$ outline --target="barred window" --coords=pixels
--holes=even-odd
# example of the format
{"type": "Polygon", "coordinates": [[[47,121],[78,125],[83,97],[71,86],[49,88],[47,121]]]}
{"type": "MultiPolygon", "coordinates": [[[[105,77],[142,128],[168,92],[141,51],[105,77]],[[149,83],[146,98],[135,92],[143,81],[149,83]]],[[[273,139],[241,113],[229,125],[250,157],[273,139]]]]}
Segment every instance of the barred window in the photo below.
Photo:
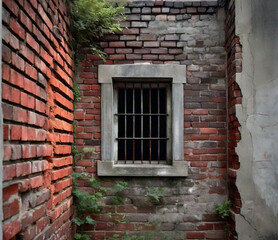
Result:
{"type": "Polygon", "coordinates": [[[183,87],[186,82],[186,66],[165,64],[122,64],[118,65],[99,65],[99,76],[98,80],[101,85],[101,159],[97,164],[97,172],[98,176],[117,176],[144,177],[148,176],[155,177],[183,177],[188,175],[188,165],[184,158],[183,120],[184,116],[183,99],[183,87]]]}
{"type": "Polygon", "coordinates": [[[164,82],[152,81],[146,82],[131,81],[125,82],[114,82],[114,95],[116,106],[113,108],[116,110],[115,115],[116,121],[118,124],[117,139],[118,154],[117,154],[119,163],[130,164],[150,164],[154,163],[159,164],[167,164],[167,160],[169,160],[171,155],[171,149],[170,145],[171,139],[171,97],[170,82],[164,82]]]}

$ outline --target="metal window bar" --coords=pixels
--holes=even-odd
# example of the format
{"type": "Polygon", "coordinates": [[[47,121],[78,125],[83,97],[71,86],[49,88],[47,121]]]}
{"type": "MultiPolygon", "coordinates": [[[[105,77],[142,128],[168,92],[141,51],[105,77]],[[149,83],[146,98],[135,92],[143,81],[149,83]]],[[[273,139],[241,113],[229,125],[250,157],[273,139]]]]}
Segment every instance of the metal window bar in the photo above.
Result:
{"type": "MultiPolygon", "coordinates": [[[[127,91],[126,82],[125,85],[125,92],[124,90],[125,94],[124,109],[125,115],[127,112],[127,91]]],[[[127,140],[124,140],[125,148],[124,159],[126,165],[127,159],[127,140]]],[[[124,117],[125,121],[125,132],[124,136],[127,137],[127,116],[124,117]]]]}
{"type": "MultiPolygon", "coordinates": [[[[123,116],[122,120],[124,120],[124,137],[117,137],[116,140],[124,140],[124,163],[132,161],[133,165],[136,160],[140,159],[142,164],[147,160],[150,165],[157,156],[157,163],[159,164],[161,160],[161,141],[166,141],[166,146],[167,144],[168,136],[164,137],[161,137],[162,128],[167,128],[167,123],[168,115],[167,110],[165,113],[161,112],[161,101],[167,106],[167,92],[164,83],[147,83],[149,84],[141,83],[139,85],[136,83],[129,83],[125,82],[124,84],[118,84],[118,88],[124,89],[124,96],[119,96],[124,98],[124,113],[120,112],[115,113],[115,116],[123,116]],[[149,142],[148,160],[143,158],[147,155],[146,149],[144,149],[144,140],[149,142]],[[137,134],[136,123],[141,119],[140,130],[137,134]],[[144,126],[144,117],[147,117],[147,121],[149,122],[149,126],[144,126]],[[154,102],[152,103],[152,89],[156,89],[156,94],[153,95],[154,102]],[[160,117],[166,117],[166,121],[163,125],[160,117]],[[165,94],[161,96],[161,89],[165,88],[165,94]],[[130,120],[132,120],[132,128],[128,127],[130,123],[126,123],[130,120]],[[135,93],[139,89],[139,97],[136,98],[135,93]],[[150,105],[145,110],[148,112],[143,112],[146,104],[150,105]],[[148,96],[144,96],[144,89],[148,92],[148,96]],[[157,122],[153,121],[152,117],[157,117],[157,122]],[[152,126],[153,130],[157,136],[152,136],[152,126]],[[148,136],[144,136],[144,132],[148,130],[148,136]],[[140,147],[136,148],[136,143],[140,142],[140,147]],[[153,109],[151,104],[158,104],[153,109]],[[129,101],[129,106],[131,106],[131,110],[128,110],[128,102],[129,101]],[[157,133],[155,132],[156,128],[155,124],[157,124],[157,133]],[[132,94],[132,99],[128,99],[127,94],[130,98],[132,94]],[[139,149],[140,153],[136,152],[136,149],[139,149]],[[132,119],[127,119],[129,115],[132,119]],[[132,149],[127,149],[129,145],[132,149]],[[131,91],[128,95],[127,91],[131,91]],[[141,137],[137,137],[138,133],[141,137]],[[136,118],[137,115],[140,118],[136,118]]],[[[166,149],[166,154],[163,152],[166,161],[168,153],[166,149]]],[[[117,159],[120,161],[123,159],[117,159]]]]}
{"type": "MultiPolygon", "coordinates": [[[[149,116],[149,138],[150,136],[149,143],[149,161],[150,165],[151,163],[152,155],[151,157],[152,152],[151,143],[152,145],[151,134],[151,118],[153,117],[149,116]]],[[[151,83],[149,86],[149,112],[150,114],[152,109],[151,106],[151,83]]]]}
{"type": "MultiPolygon", "coordinates": [[[[158,118],[157,116],[158,122],[158,139],[160,136],[160,115],[159,117],[160,109],[160,95],[159,86],[159,82],[157,85],[157,97],[158,101],[157,105],[158,103],[158,107],[157,110],[158,108],[157,114],[158,112],[158,118]]],[[[158,163],[159,165],[160,157],[160,140],[158,140],[158,163]]]]}
{"type": "MultiPolygon", "coordinates": [[[[141,115],[141,137],[142,139],[143,137],[143,113],[144,115],[143,110],[143,87],[141,82],[140,88],[140,92],[141,104],[140,103],[141,111],[140,109],[141,115]]],[[[141,142],[141,164],[143,164],[144,152],[144,141],[145,140],[141,139],[140,144],[141,142]]]]}
{"type": "MultiPolygon", "coordinates": [[[[135,116],[133,115],[133,127],[132,125],[133,131],[133,136],[132,134],[133,138],[133,160],[132,158],[133,162],[134,165],[135,157],[135,116]]],[[[133,83],[133,113],[134,115],[135,113],[135,88],[133,83]]]]}

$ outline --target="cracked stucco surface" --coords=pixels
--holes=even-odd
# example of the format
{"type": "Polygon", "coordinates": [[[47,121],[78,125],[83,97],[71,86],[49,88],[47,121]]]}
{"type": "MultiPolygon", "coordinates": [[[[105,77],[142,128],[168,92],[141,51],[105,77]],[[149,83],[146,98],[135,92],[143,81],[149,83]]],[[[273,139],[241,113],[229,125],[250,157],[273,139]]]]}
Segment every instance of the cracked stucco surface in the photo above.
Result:
{"type": "Polygon", "coordinates": [[[241,214],[236,216],[236,227],[238,234],[240,240],[251,240],[262,239],[271,240],[278,239],[278,46],[278,0],[236,0],[236,33],[240,38],[243,49],[243,60],[242,73],[238,73],[236,78],[243,95],[242,105],[237,105],[236,110],[237,116],[241,124],[241,139],[236,150],[241,164],[236,183],[241,195],[242,200],[242,204],[241,214]]]}

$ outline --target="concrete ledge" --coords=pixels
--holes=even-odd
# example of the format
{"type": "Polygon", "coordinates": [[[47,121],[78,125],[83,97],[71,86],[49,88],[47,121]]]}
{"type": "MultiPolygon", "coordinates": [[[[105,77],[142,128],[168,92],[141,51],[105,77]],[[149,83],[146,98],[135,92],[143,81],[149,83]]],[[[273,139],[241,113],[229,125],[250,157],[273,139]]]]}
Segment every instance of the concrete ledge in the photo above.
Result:
{"type": "Polygon", "coordinates": [[[99,83],[108,83],[112,84],[113,78],[144,78],[148,77],[155,78],[171,78],[173,83],[186,83],[186,65],[164,64],[123,64],[121,65],[99,65],[99,77],[98,79],[99,83]]]}
{"type": "Polygon", "coordinates": [[[145,164],[114,164],[111,160],[110,162],[98,161],[97,168],[98,176],[120,176],[125,177],[123,176],[138,177],[184,177],[188,176],[188,163],[184,161],[174,161],[172,165],[145,164]]]}

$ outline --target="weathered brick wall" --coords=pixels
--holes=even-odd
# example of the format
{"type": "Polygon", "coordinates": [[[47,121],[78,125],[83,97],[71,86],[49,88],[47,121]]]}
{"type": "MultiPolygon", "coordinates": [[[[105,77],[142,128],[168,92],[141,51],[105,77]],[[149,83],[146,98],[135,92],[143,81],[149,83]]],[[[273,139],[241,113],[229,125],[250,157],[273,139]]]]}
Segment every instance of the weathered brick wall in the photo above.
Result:
{"type": "Polygon", "coordinates": [[[3,209],[4,213],[3,232],[4,239],[71,239],[71,217],[72,213],[71,180],[69,176],[72,170],[71,144],[73,140],[72,133],[73,108],[72,101],[73,97],[72,86],[72,66],[71,51],[69,45],[69,25],[68,10],[63,0],[43,0],[39,1],[29,0],[3,0],[3,60],[2,93],[4,124],[3,197],[3,209]]]}
{"type": "MultiPolygon", "coordinates": [[[[124,205],[105,207],[113,215],[105,214],[96,217],[97,223],[95,227],[87,228],[87,233],[97,239],[106,239],[116,233],[120,235],[127,231],[133,232],[154,228],[147,223],[158,222],[158,232],[171,236],[171,239],[226,239],[225,224],[215,213],[215,204],[223,202],[227,198],[226,185],[226,87],[225,83],[226,65],[224,18],[223,9],[218,8],[216,1],[158,2],[132,2],[126,7],[127,19],[122,23],[122,27],[129,27],[121,33],[107,36],[102,43],[102,47],[107,54],[107,60],[104,64],[120,64],[146,62],[154,64],[182,64],[187,65],[187,76],[188,82],[184,87],[184,101],[185,105],[184,114],[184,156],[189,165],[189,177],[182,178],[101,178],[103,185],[109,187],[118,180],[124,180],[128,182],[128,188],[125,192],[126,200],[124,205]],[[154,207],[145,196],[147,190],[145,186],[163,186],[166,195],[163,206],[154,207]]],[[[96,176],[96,160],[101,160],[100,153],[101,122],[100,89],[98,82],[97,66],[104,63],[96,56],[91,54],[88,49],[84,49],[81,54],[81,62],[82,66],[77,81],[80,87],[82,97],[76,108],[75,117],[78,121],[76,136],[76,144],[80,152],[84,148],[95,148],[95,152],[87,152],[76,164],[77,171],[89,173],[96,176]]]]}
{"type": "Polygon", "coordinates": [[[235,35],[235,1],[231,0],[226,2],[226,40],[227,62],[227,73],[228,95],[228,163],[228,183],[229,199],[232,204],[232,214],[229,220],[229,239],[233,240],[237,238],[237,234],[235,228],[235,215],[240,213],[241,204],[241,200],[239,192],[235,183],[238,170],[240,166],[238,156],[235,151],[237,144],[241,138],[239,130],[240,125],[236,116],[236,111],[235,104],[241,104],[242,97],[240,88],[236,82],[236,73],[241,72],[242,70],[242,58],[240,41],[239,37],[235,35]]]}

